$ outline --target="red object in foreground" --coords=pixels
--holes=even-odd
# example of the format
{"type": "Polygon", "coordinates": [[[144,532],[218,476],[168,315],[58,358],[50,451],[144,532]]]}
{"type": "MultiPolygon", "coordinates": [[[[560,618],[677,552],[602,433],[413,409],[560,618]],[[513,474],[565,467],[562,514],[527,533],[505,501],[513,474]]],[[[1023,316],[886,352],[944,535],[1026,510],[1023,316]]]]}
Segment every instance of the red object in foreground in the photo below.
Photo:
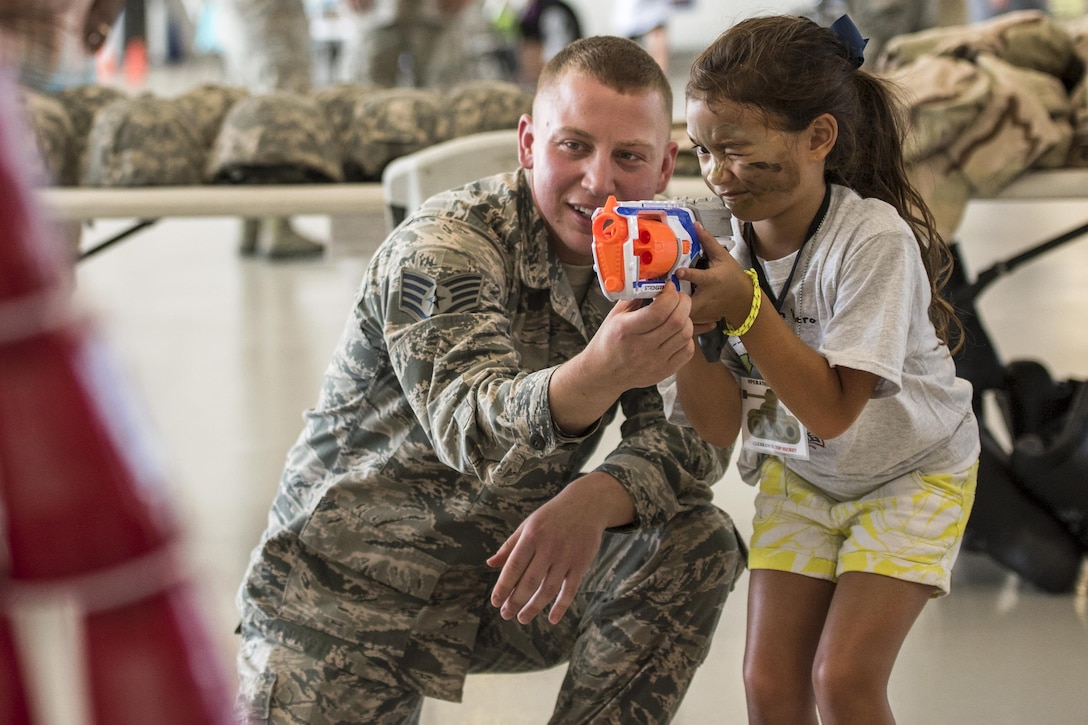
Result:
{"type": "Polygon", "coordinates": [[[228,681],[199,611],[178,552],[178,531],[167,496],[165,480],[113,358],[87,321],[72,314],[61,247],[37,210],[17,148],[16,94],[10,79],[0,72],[0,303],[0,722],[12,725],[218,725],[232,722],[228,681]]]}

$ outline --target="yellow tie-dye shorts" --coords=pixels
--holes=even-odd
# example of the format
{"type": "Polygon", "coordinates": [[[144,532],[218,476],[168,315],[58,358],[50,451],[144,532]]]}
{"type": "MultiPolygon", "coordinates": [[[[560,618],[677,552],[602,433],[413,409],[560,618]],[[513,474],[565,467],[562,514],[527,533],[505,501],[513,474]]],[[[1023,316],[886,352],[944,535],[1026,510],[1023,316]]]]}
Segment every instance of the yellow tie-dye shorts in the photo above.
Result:
{"type": "Polygon", "coordinates": [[[749,568],[788,571],[834,582],[845,571],[868,572],[936,587],[935,597],[949,593],[951,573],[974,500],[978,463],[963,472],[932,474],[913,473],[891,480],[860,499],[838,502],[784,466],[780,459],[770,457],[763,463],[749,556],[749,568]]]}

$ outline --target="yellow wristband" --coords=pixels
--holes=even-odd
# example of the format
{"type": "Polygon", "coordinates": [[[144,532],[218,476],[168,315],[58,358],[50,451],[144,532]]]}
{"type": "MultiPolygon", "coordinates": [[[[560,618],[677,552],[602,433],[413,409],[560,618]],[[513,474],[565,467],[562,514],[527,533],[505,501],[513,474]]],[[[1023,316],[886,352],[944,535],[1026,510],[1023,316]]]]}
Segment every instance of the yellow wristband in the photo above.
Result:
{"type": "Polygon", "coordinates": [[[757,274],[754,269],[746,269],[745,272],[749,277],[753,284],[753,296],[750,310],[748,316],[738,328],[732,329],[726,321],[724,332],[730,336],[740,337],[749,331],[754,323],[758,314],[760,308],[762,296],[757,274]]]}

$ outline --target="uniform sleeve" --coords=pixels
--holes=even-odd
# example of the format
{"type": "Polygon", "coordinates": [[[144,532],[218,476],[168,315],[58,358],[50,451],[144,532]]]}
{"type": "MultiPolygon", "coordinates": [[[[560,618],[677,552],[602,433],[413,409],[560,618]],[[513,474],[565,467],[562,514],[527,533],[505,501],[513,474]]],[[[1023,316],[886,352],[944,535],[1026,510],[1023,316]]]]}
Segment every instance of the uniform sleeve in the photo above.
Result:
{"type": "Polygon", "coordinates": [[[453,469],[475,475],[490,485],[514,483],[528,462],[550,453],[565,442],[554,429],[548,403],[548,384],[554,368],[522,371],[512,337],[511,285],[512,261],[486,232],[460,220],[435,220],[402,227],[389,253],[371,270],[371,283],[360,301],[360,319],[381,319],[381,328],[372,332],[383,337],[393,370],[415,416],[428,437],[438,458],[453,469]]]}
{"type": "Polygon", "coordinates": [[[661,395],[657,388],[632,389],[620,397],[625,418],[621,426],[621,441],[597,469],[614,477],[624,486],[634,501],[636,512],[635,526],[657,526],[669,520],[685,507],[712,499],[711,486],[724,475],[732,448],[721,448],[704,442],[693,429],[669,422],[666,418],[661,395]]]}

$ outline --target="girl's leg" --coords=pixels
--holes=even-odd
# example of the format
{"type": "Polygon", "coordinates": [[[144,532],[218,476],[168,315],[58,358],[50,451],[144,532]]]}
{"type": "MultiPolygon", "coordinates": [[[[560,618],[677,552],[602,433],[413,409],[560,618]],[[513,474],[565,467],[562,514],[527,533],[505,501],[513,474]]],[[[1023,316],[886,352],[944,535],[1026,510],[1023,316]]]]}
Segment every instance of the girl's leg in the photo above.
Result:
{"type": "Polygon", "coordinates": [[[835,583],[798,574],[758,568],[750,572],[746,650],[744,657],[744,675],[749,721],[753,725],[783,724],[788,725],[816,725],[816,702],[812,681],[813,664],[835,588],[835,583]]]}
{"type": "Polygon", "coordinates": [[[895,723],[887,697],[887,687],[895,660],[907,635],[927,601],[935,591],[933,587],[863,572],[844,572],[839,578],[816,653],[813,677],[817,702],[823,725],[885,725],[895,723]]]}

